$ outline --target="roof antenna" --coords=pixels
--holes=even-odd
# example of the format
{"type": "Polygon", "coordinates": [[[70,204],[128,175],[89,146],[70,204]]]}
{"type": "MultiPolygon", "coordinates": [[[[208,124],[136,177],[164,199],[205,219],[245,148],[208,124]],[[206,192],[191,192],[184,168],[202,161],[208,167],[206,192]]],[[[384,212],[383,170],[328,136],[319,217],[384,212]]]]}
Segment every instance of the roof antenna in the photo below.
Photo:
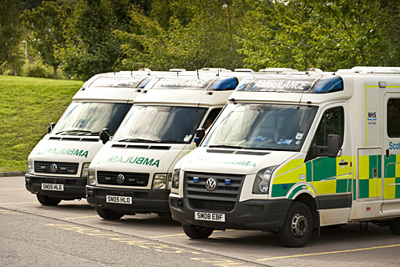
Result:
{"type": "Polygon", "coordinates": [[[197,67],[197,75],[198,79],[200,79],[199,76],[199,69],[197,67]]]}

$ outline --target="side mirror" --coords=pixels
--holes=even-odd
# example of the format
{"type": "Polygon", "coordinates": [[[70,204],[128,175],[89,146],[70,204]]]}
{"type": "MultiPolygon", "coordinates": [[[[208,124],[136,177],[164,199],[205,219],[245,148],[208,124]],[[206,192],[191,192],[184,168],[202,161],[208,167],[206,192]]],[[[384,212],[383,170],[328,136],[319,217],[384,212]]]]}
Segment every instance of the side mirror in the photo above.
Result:
{"type": "Polygon", "coordinates": [[[196,135],[194,139],[194,141],[197,147],[198,147],[200,143],[203,139],[205,135],[205,130],[204,128],[200,128],[196,130],[196,135]]]}
{"type": "Polygon", "coordinates": [[[332,158],[336,157],[340,149],[340,136],[336,134],[331,134],[329,135],[328,136],[328,157],[332,157],[332,158]]]}
{"type": "Polygon", "coordinates": [[[49,124],[51,125],[48,127],[47,128],[47,132],[48,134],[51,133],[51,132],[55,126],[57,124],[53,122],[49,124]]]}
{"type": "Polygon", "coordinates": [[[99,135],[100,141],[101,139],[103,144],[107,143],[110,139],[110,135],[111,136],[108,128],[104,128],[99,135]]]}

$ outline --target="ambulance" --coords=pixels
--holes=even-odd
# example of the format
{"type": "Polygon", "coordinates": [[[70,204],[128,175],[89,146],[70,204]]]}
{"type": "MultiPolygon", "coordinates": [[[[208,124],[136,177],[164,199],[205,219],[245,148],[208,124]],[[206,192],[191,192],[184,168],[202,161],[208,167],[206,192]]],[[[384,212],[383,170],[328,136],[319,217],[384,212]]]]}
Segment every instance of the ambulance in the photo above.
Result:
{"type": "Polygon", "coordinates": [[[303,247],[311,240],[313,231],[325,226],[340,225],[351,222],[372,223],[388,227],[392,233],[400,235],[400,68],[380,67],[355,67],[328,73],[317,70],[306,72],[284,71],[280,74],[270,74],[246,77],[230,97],[226,106],[198,148],[180,160],[174,169],[170,200],[171,213],[174,220],[180,221],[187,236],[193,239],[208,238],[214,230],[245,229],[277,232],[283,245],[291,247],[303,247]]]}
{"type": "Polygon", "coordinates": [[[105,129],[104,135],[113,135],[132,105],[134,99],[154,75],[165,75],[165,74],[148,70],[141,71],[131,71],[98,74],[89,79],[74,96],[72,102],[59,120],[57,124],[51,124],[48,130],[48,134],[37,144],[28,157],[25,179],[26,189],[36,195],[39,202],[44,205],[57,205],[62,200],[70,200],[83,198],[86,196],[85,189],[89,165],[95,155],[103,145],[98,135],[105,129]]]}
{"type": "Polygon", "coordinates": [[[173,169],[178,160],[196,147],[194,138],[195,132],[198,128],[202,128],[203,134],[218,115],[245,72],[234,72],[222,69],[203,69],[194,73],[187,72],[175,77],[162,77],[149,83],[144,90],[135,100],[132,108],[113,137],[98,153],[90,165],[87,186],[87,200],[96,210],[99,216],[105,219],[118,219],[127,214],[133,215],[137,213],[155,213],[161,216],[170,216],[170,211],[168,203],[173,169]]]}

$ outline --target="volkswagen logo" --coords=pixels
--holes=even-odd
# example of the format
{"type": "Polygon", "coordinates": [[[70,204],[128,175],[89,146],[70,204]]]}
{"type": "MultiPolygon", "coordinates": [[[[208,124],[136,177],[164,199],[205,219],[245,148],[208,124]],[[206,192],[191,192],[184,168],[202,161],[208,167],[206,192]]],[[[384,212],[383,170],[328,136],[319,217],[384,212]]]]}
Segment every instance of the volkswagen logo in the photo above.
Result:
{"type": "Polygon", "coordinates": [[[206,181],[206,182],[205,186],[207,190],[212,191],[216,189],[217,185],[217,181],[213,178],[208,178],[206,181]]]}
{"type": "Polygon", "coordinates": [[[52,165],[51,163],[50,170],[52,173],[56,173],[57,172],[57,168],[58,168],[56,164],[54,162],[52,165]]]}
{"type": "Polygon", "coordinates": [[[123,184],[125,180],[125,178],[123,174],[119,174],[117,177],[117,183],[119,184],[123,184]]]}

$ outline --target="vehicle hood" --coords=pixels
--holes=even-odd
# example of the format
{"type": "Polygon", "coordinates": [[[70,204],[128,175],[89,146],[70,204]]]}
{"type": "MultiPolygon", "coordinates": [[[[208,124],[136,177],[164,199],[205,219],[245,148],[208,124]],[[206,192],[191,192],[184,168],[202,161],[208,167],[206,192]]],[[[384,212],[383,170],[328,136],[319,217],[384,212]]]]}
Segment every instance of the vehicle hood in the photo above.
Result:
{"type": "Polygon", "coordinates": [[[260,169],[281,164],[299,152],[277,151],[255,151],[247,150],[225,149],[221,149],[202,147],[194,150],[187,155],[178,163],[177,167],[178,167],[185,171],[207,172],[218,173],[225,173],[242,174],[247,175],[257,173],[260,169]]]}
{"type": "Polygon", "coordinates": [[[98,170],[111,171],[134,172],[172,172],[174,166],[177,161],[191,150],[191,145],[181,144],[165,144],[161,145],[151,144],[135,144],[133,148],[130,144],[124,145],[120,145],[119,143],[117,148],[116,143],[108,142],[97,154],[91,164],[91,168],[94,168],[98,170]]]}
{"type": "Polygon", "coordinates": [[[67,136],[62,136],[46,135],[35,147],[30,154],[29,157],[30,158],[37,161],[39,160],[61,162],[59,161],[68,162],[80,161],[83,160],[89,162],[92,160],[95,155],[103,145],[98,137],[67,136]]]}

